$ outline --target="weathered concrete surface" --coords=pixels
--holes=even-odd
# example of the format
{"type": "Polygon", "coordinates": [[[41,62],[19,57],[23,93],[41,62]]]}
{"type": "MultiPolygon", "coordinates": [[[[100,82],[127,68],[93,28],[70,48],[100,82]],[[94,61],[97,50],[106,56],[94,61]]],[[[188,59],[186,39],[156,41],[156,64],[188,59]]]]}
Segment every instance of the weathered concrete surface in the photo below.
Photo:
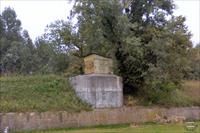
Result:
{"type": "Polygon", "coordinates": [[[81,75],[70,78],[70,81],[72,85],[75,90],[76,94],[83,100],[90,104],[95,108],[104,108],[121,107],[123,104],[123,92],[122,81],[121,77],[115,75],[105,74],[91,74],[87,75],[81,75]]]}
{"type": "Polygon", "coordinates": [[[85,64],[84,70],[85,74],[90,74],[94,73],[99,74],[113,74],[113,63],[112,59],[103,57],[96,54],[92,54],[87,56],[84,58],[84,66],[85,64]]]}
{"type": "Polygon", "coordinates": [[[200,107],[194,107],[172,108],[168,108],[170,109],[165,108],[151,107],[153,108],[137,107],[122,107],[124,108],[106,109],[95,109],[94,111],[88,112],[73,113],[61,112],[48,112],[38,113],[34,112],[30,113],[0,113],[0,128],[3,129],[8,126],[11,131],[17,131],[39,129],[57,128],[61,128],[87,126],[106,124],[117,124],[137,122],[139,123],[142,122],[147,122],[158,121],[158,115],[160,118],[167,119],[171,119],[173,120],[169,122],[176,122],[176,118],[184,118],[184,120],[200,120],[200,107]]]}

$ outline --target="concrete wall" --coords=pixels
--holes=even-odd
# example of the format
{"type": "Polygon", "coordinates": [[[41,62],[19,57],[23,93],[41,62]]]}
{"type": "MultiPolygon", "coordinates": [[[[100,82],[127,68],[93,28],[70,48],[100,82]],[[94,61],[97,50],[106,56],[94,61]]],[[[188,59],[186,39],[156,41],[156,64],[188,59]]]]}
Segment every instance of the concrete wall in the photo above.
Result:
{"type": "Polygon", "coordinates": [[[81,75],[74,77],[70,78],[70,81],[77,95],[78,96],[84,101],[85,101],[90,104],[95,108],[104,108],[109,107],[107,108],[116,107],[121,107],[123,104],[123,92],[122,81],[121,77],[115,75],[105,74],[90,74],[86,75],[81,75]]]}
{"type": "Polygon", "coordinates": [[[84,58],[84,66],[85,64],[84,70],[85,74],[90,74],[94,73],[99,74],[113,74],[113,63],[112,59],[103,57],[95,54],[92,54],[84,58]]]}
{"type": "Polygon", "coordinates": [[[165,119],[171,120],[171,122],[176,122],[177,119],[182,118],[185,120],[200,120],[200,107],[195,107],[173,108],[160,108],[154,107],[150,108],[140,107],[122,107],[124,108],[108,109],[95,109],[94,111],[88,112],[73,113],[61,112],[48,112],[38,113],[34,112],[30,113],[0,113],[0,128],[3,129],[8,126],[11,131],[42,129],[55,128],[88,126],[106,124],[117,124],[137,122],[150,122],[165,119]]]}

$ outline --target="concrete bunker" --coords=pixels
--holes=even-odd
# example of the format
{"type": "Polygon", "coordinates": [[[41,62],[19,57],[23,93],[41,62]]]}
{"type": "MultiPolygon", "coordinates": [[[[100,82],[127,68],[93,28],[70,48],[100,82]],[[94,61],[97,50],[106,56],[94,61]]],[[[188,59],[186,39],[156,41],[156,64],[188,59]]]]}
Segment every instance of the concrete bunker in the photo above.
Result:
{"type": "Polygon", "coordinates": [[[101,55],[94,54],[90,54],[84,58],[84,64],[85,66],[84,71],[85,75],[80,75],[73,77],[70,78],[70,81],[76,93],[81,99],[90,104],[95,108],[110,108],[121,107],[123,104],[123,91],[122,78],[113,74],[113,63],[112,59],[100,56],[101,55]]]}

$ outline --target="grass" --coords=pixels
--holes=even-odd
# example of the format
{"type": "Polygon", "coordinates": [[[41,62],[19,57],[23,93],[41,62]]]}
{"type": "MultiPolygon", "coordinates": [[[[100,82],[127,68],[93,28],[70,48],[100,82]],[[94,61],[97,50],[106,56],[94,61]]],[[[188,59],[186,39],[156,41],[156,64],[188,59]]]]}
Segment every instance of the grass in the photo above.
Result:
{"type": "Polygon", "coordinates": [[[200,106],[200,81],[196,80],[192,80],[190,81],[185,81],[183,85],[183,89],[182,94],[188,97],[193,104],[199,106],[200,106]]]}
{"type": "MultiPolygon", "coordinates": [[[[182,88],[177,90],[174,90],[172,94],[173,95],[168,96],[167,98],[163,99],[160,100],[160,103],[157,103],[157,105],[167,107],[173,107],[190,106],[200,106],[200,81],[196,80],[189,80],[191,81],[186,80],[188,81],[183,81],[182,88]]],[[[125,105],[130,106],[138,106],[136,105],[151,106],[156,104],[148,103],[150,102],[145,100],[141,97],[136,97],[129,95],[128,95],[124,97],[124,99],[125,105]]]]}
{"type": "Polygon", "coordinates": [[[18,112],[37,111],[41,112],[46,111],[58,111],[56,110],[63,111],[74,112],[82,110],[90,110],[90,107],[85,103],[80,100],[75,94],[75,93],[69,84],[66,78],[60,76],[52,75],[37,75],[33,76],[20,76],[4,77],[0,77],[0,112],[18,112]]]}
{"type": "Polygon", "coordinates": [[[178,90],[176,90],[173,94],[173,95],[169,101],[173,105],[177,107],[180,106],[200,106],[200,81],[196,80],[191,80],[189,81],[184,81],[182,85],[182,89],[178,90]]]}
{"type": "Polygon", "coordinates": [[[192,131],[187,130],[185,124],[143,124],[134,126],[130,126],[130,124],[115,125],[101,126],[89,127],[81,128],[77,128],[59,129],[54,129],[37,131],[21,132],[17,132],[20,133],[200,133],[200,122],[196,122],[197,128],[196,128],[192,131]]]}
{"type": "MultiPolygon", "coordinates": [[[[61,76],[51,75],[35,75],[33,76],[16,76],[0,77],[0,112],[25,112],[36,111],[40,112],[49,111],[59,111],[78,112],[82,110],[91,110],[90,106],[80,100],[75,94],[68,82],[67,79],[61,76]]],[[[178,90],[174,92],[172,97],[164,102],[171,106],[200,106],[200,81],[184,81],[183,88],[182,90],[178,90]]],[[[138,105],[144,105],[139,102],[138,103],[136,98],[132,98],[132,100],[129,99],[128,102],[132,101],[131,102],[131,106],[138,105]]],[[[124,99],[125,103],[128,101],[124,99]]]]}
{"type": "Polygon", "coordinates": [[[188,81],[183,81],[182,86],[182,88],[178,90],[175,90],[171,96],[167,99],[166,99],[165,103],[166,103],[170,106],[168,107],[173,106],[177,107],[182,106],[200,106],[200,81],[196,80],[189,80],[191,81],[186,80],[188,81]]]}

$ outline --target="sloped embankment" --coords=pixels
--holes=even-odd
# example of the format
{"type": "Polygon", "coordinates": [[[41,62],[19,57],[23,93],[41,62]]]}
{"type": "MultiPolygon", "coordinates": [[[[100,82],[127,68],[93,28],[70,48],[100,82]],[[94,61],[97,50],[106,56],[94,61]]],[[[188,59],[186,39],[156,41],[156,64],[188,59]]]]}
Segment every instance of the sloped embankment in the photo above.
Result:
{"type": "Polygon", "coordinates": [[[37,75],[33,76],[20,76],[4,77],[0,77],[0,112],[24,112],[37,111],[41,112],[46,111],[61,111],[74,112],[82,110],[86,110],[90,109],[89,105],[88,105],[80,100],[75,94],[68,82],[67,79],[61,76],[51,75],[37,75]]]}

